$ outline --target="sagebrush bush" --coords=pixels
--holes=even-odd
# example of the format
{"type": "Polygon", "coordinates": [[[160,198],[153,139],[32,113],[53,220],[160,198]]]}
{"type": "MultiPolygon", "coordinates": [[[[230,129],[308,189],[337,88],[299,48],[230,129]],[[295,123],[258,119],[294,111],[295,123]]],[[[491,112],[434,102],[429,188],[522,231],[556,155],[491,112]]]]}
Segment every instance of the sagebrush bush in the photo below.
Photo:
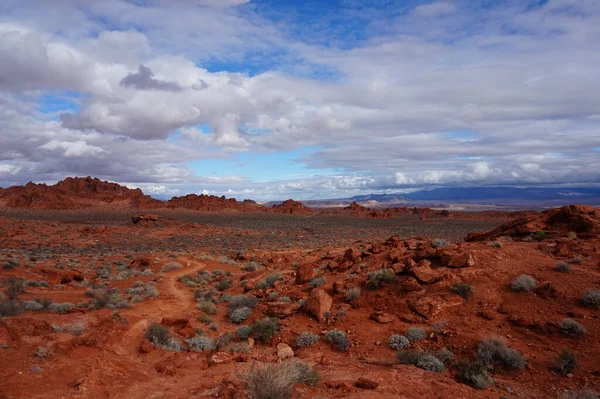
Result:
{"type": "Polygon", "coordinates": [[[531,291],[535,289],[537,284],[536,280],[532,276],[524,274],[522,274],[517,277],[511,281],[510,287],[512,291],[516,292],[520,292],[531,291]]]}
{"type": "Polygon", "coordinates": [[[14,299],[6,298],[4,299],[0,299],[0,317],[12,317],[20,315],[25,309],[24,303],[14,299]]]}
{"type": "Polygon", "coordinates": [[[523,370],[525,367],[527,362],[521,353],[514,349],[506,346],[504,342],[499,338],[490,337],[485,339],[478,344],[477,355],[480,362],[488,366],[495,364],[500,365],[511,370],[523,370]]]}
{"type": "Polygon", "coordinates": [[[296,344],[298,347],[313,346],[318,342],[320,338],[319,335],[306,331],[304,331],[297,337],[296,344]]]}
{"type": "Polygon", "coordinates": [[[373,289],[379,287],[383,283],[392,283],[396,281],[396,277],[395,273],[392,269],[382,268],[382,269],[375,271],[367,273],[368,279],[367,283],[369,287],[373,289]]]}
{"type": "Polygon", "coordinates": [[[36,301],[24,301],[24,304],[25,310],[30,311],[39,311],[44,309],[44,306],[40,303],[36,301]]]}
{"type": "Polygon", "coordinates": [[[389,347],[395,350],[402,350],[410,346],[410,342],[408,338],[403,335],[394,334],[388,339],[388,343],[389,347]]]}
{"type": "Polygon", "coordinates": [[[598,393],[593,391],[567,391],[562,395],[561,399],[600,399],[600,397],[598,393]]]}
{"type": "Polygon", "coordinates": [[[234,295],[229,299],[228,312],[230,313],[236,310],[236,309],[246,307],[252,309],[258,304],[258,300],[256,297],[249,295],[234,295]]]}
{"type": "Polygon", "coordinates": [[[145,336],[148,340],[154,344],[163,345],[167,345],[171,337],[170,332],[168,327],[162,324],[156,323],[152,323],[146,331],[145,336]]]}
{"type": "Polygon", "coordinates": [[[566,335],[573,337],[580,337],[586,334],[587,331],[584,326],[580,324],[574,320],[569,318],[564,318],[566,319],[561,320],[560,325],[559,324],[561,331],[566,335]]]}
{"type": "Polygon", "coordinates": [[[438,358],[431,354],[423,354],[417,362],[416,366],[425,370],[433,372],[442,373],[445,369],[444,363],[438,358]]]}
{"type": "Polygon", "coordinates": [[[437,248],[437,247],[441,247],[449,245],[448,241],[447,241],[443,239],[437,238],[438,239],[434,239],[431,243],[432,247],[437,248]]]}
{"type": "Polygon", "coordinates": [[[425,339],[427,336],[426,330],[423,328],[416,327],[412,327],[407,330],[407,331],[405,335],[407,339],[411,342],[416,342],[425,339]]]}
{"type": "Polygon", "coordinates": [[[451,351],[446,348],[437,351],[432,354],[441,361],[445,365],[447,365],[451,363],[454,359],[454,355],[451,351]]]}
{"type": "Polygon", "coordinates": [[[583,261],[581,257],[575,257],[570,260],[570,263],[574,264],[578,264],[578,265],[583,263],[583,261]]]}
{"type": "Polygon", "coordinates": [[[206,314],[210,315],[214,315],[217,313],[217,309],[213,302],[207,301],[202,301],[197,304],[198,311],[199,310],[206,314]]]}
{"type": "Polygon", "coordinates": [[[477,389],[483,390],[487,388],[493,381],[487,370],[487,366],[478,362],[471,362],[461,361],[454,364],[454,368],[457,370],[456,380],[477,389]]]}
{"type": "Polygon", "coordinates": [[[53,313],[64,313],[68,312],[74,308],[75,306],[74,304],[69,302],[64,302],[66,303],[53,303],[47,308],[53,313]]]}
{"type": "Polygon", "coordinates": [[[203,324],[210,325],[213,321],[213,319],[208,315],[203,313],[198,316],[198,321],[202,322],[203,324]]]}
{"type": "Polygon", "coordinates": [[[226,279],[228,280],[223,280],[218,282],[215,284],[215,288],[219,291],[223,291],[229,288],[233,285],[233,283],[231,279],[226,279]]]}
{"type": "Polygon", "coordinates": [[[356,303],[357,299],[359,298],[361,293],[361,289],[358,287],[354,287],[345,291],[345,298],[344,296],[345,301],[350,303],[352,304],[356,303]]]}
{"type": "Polygon", "coordinates": [[[316,288],[321,286],[327,283],[327,280],[322,276],[317,276],[310,281],[309,284],[312,288],[316,288]]]}
{"type": "Polygon", "coordinates": [[[251,336],[252,331],[252,327],[251,327],[247,325],[245,325],[238,327],[236,330],[236,336],[240,339],[246,339],[251,336]]]}
{"type": "Polygon", "coordinates": [[[282,276],[278,273],[274,273],[269,275],[264,279],[260,280],[257,284],[257,288],[262,289],[268,288],[272,288],[275,284],[278,281],[282,279],[282,276]]]}
{"type": "Polygon", "coordinates": [[[568,349],[564,349],[566,350],[562,350],[556,358],[553,365],[553,369],[561,374],[566,375],[572,372],[578,365],[577,357],[575,353],[568,349]]]}
{"type": "Polygon", "coordinates": [[[581,299],[581,302],[584,307],[593,308],[600,308],[600,290],[594,289],[588,289],[584,294],[581,299]]]}
{"type": "Polygon", "coordinates": [[[457,282],[452,284],[451,289],[452,291],[456,293],[460,296],[466,299],[470,298],[472,295],[472,288],[470,284],[465,282],[457,282]]]}
{"type": "Polygon", "coordinates": [[[228,315],[231,322],[238,324],[245,320],[250,316],[252,311],[250,308],[246,307],[242,307],[236,309],[228,315]]]}
{"type": "Polygon", "coordinates": [[[271,340],[272,337],[278,332],[280,325],[280,321],[278,318],[270,317],[266,317],[256,321],[252,328],[252,336],[256,339],[265,343],[271,340]]]}
{"type": "Polygon", "coordinates": [[[312,385],[317,383],[319,378],[318,374],[305,364],[295,360],[279,363],[257,364],[252,365],[242,376],[246,384],[246,390],[249,399],[289,399],[292,397],[294,386],[299,383],[309,384],[312,385]]]}
{"type": "Polygon", "coordinates": [[[186,344],[187,343],[191,351],[202,351],[212,349],[214,348],[214,344],[212,340],[208,337],[204,336],[197,336],[186,340],[186,344]]]}
{"type": "Polygon", "coordinates": [[[332,345],[330,346],[338,351],[343,352],[348,350],[350,346],[350,343],[345,333],[341,331],[337,330],[331,330],[326,332],[325,337],[326,341],[332,345]]]}
{"type": "Polygon", "coordinates": [[[556,271],[564,273],[567,273],[571,271],[571,266],[567,263],[563,261],[558,261],[555,267],[555,269],[556,271]]]}
{"type": "Polygon", "coordinates": [[[12,276],[7,280],[6,286],[7,284],[6,295],[9,299],[16,299],[18,295],[19,295],[24,291],[25,287],[25,281],[23,278],[19,278],[12,276]]]}

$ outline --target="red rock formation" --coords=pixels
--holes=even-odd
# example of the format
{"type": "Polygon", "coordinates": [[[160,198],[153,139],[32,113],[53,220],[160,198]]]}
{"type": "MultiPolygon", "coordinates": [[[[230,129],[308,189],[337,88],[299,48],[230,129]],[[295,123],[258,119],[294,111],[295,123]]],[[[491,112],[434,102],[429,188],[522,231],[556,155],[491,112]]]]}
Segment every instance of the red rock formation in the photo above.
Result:
{"type": "Polygon", "coordinates": [[[217,211],[225,209],[232,209],[242,211],[261,211],[265,209],[252,200],[244,200],[243,202],[239,202],[234,198],[230,198],[228,199],[224,196],[219,197],[211,195],[203,195],[190,194],[185,196],[171,198],[166,204],[168,208],[179,208],[203,211],[217,211]]]}
{"type": "Polygon", "coordinates": [[[312,210],[304,205],[300,202],[292,200],[293,199],[289,199],[278,205],[274,205],[271,210],[276,213],[291,214],[312,214],[312,210]]]}

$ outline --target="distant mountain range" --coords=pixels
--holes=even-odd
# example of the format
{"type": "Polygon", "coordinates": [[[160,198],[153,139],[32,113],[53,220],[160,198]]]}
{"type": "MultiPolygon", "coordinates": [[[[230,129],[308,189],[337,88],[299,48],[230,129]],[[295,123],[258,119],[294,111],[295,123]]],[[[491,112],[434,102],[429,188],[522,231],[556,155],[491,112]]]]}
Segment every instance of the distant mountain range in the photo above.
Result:
{"type": "Polygon", "coordinates": [[[376,208],[399,206],[426,206],[436,208],[458,208],[462,207],[475,209],[504,208],[510,209],[533,208],[538,209],[576,203],[592,205],[600,205],[600,187],[555,187],[551,188],[545,187],[518,188],[514,187],[461,187],[426,189],[409,193],[387,194],[371,194],[355,196],[348,198],[302,201],[306,205],[312,207],[339,207],[346,206],[353,202],[369,207],[376,208]]]}

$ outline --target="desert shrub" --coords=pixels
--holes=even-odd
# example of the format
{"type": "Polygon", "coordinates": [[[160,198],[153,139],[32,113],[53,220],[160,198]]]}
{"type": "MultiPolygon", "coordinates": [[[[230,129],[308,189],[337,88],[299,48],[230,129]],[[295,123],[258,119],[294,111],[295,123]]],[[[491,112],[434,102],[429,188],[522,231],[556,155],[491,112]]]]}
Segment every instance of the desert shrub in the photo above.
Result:
{"type": "Polygon", "coordinates": [[[24,301],[24,304],[25,310],[30,311],[39,311],[44,309],[44,306],[40,303],[34,300],[32,301],[24,301]]]}
{"type": "Polygon", "coordinates": [[[508,369],[513,370],[523,370],[525,367],[527,362],[521,353],[514,349],[506,346],[504,342],[499,338],[487,338],[478,344],[477,352],[478,360],[485,365],[491,365],[495,364],[503,366],[508,369]]]}
{"type": "Polygon", "coordinates": [[[232,334],[228,332],[225,333],[220,335],[215,339],[215,348],[217,349],[221,349],[226,347],[232,342],[233,338],[234,338],[232,334]]]}
{"type": "Polygon", "coordinates": [[[383,283],[392,283],[396,281],[396,277],[395,272],[391,269],[382,268],[382,269],[368,273],[368,279],[367,283],[369,287],[373,289],[379,287],[383,283]]]}
{"type": "Polygon", "coordinates": [[[6,298],[4,299],[0,299],[0,317],[11,317],[20,315],[24,310],[25,308],[23,303],[14,299],[6,298]]]}
{"type": "Polygon", "coordinates": [[[194,296],[197,301],[203,301],[216,302],[218,297],[218,294],[216,290],[212,289],[204,289],[202,290],[195,290],[194,292],[194,296]]]}
{"type": "Polygon", "coordinates": [[[258,300],[256,297],[249,295],[236,295],[229,298],[228,313],[230,314],[236,310],[240,308],[248,308],[253,309],[258,304],[258,300]]]}
{"type": "Polygon", "coordinates": [[[503,246],[502,242],[498,241],[493,241],[495,242],[491,243],[491,247],[492,246],[496,248],[500,248],[499,249],[503,247],[503,246]]]}
{"type": "Polygon", "coordinates": [[[410,346],[410,342],[408,338],[403,335],[394,334],[388,339],[388,343],[389,347],[395,350],[402,350],[409,346],[410,346]]]}
{"type": "Polygon", "coordinates": [[[562,332],[566,335],[573,337],[580,337],[586,334],[586,330],[585,327],[574,320],[569,318],[566,318],[561,321],[559,325],[562,332]]]}
{"type": "Polygon", "coordinates": [[[23,278],[19,278],[12,276],[7,280],[7,285],[6,294],[9,299],[15,299],[24,291],[25,285],[25,281],[23,278]]]}
{"type": "Polygon", "coordinates": [[[282,276],[278,273],[274,273],[269,275],[264,279],[260,280],[257,284],[258,289],[272,288],[275,284],[278,281],[282,279],[282,276]]]}
{"type": "Polygon", "coordinates": [[[34,357],[40,360],[45,361],[49,360],[52,356],[54,351],[50,348],[39,346],[39,348],[38,346],[33,354],[34,357]]]}
{"type": "Polygon", "coordinates": [[[454,364],[454,368],[457,370],[456,380],[477,389],[483,390],[487,388],[493,381],[487,370],[487,366],[478,362],[470,362],[462,361],[454,364]]]}
{"type": "Polygon", "coordinates": [[[271,301],[275,301],[279,295],[279,293],[277,292],[271,292],[268,297],[268,300],[271,301]]]}
{"type": "Polygon", "coordinates": [[[174,270],[183,268],[183,266],[181,263],[177,262],[170,262],[168,263],[164,264],[161,270],[162,273],[168,272],[174,270]]]}
{"type": "Polygon", "coordinates": [[[218,282],[215,284],[215,288],[219,291],[223,291],[229,288],[233,285],[233,283],[231,279],[226,279],[228,280],[223,280],[218,282]]]}
{"type": "Polygon", "coordinates": [[[325,336],[325,340],[330,343],[331,347],[337,350],[337,351],[344,352],[348,350],[350,346],[350,343],[345,333],[341,331],[337,330],[331,330],[326,332],[325,336]]]}
{"type": "Polygon", "coordinates": [[[43,306],[44,309],[48,309],[49,307],[53,302],[50,298],[35,298],[35,301],[39,303],[43,306]]]}
{"type": "Polygon", "coordinates": [[[246,307],[241,307],[243,308],[238,308],[229,314],[229,318],[231,322],[238,324],[247,319],[250,315],[252,311],[250,308],[246,307]]]}
{"type": "Polygon", "coordinates": [[[223,270],[217,269],[212,272],[213,277],[214,276],[221,276],[225,274],[225,272],[223,270]]]}
{"type": "Polygon", "coordinates": [[[536,288],[537,282],[531,275],[522,274],[517,277],[511,281],[510,287],[512,291],[517,292],[531,291],[536,288]]]}
{"type": "Polygon", "coordinates": [[[146,331],[145,336],[149,341],[156,345],[167,345],[171,337],[170,332],[168,327],[162,324],[154,323],[148,327],[146,331]]]}
{"type": "Polygon", "coordinates": [[[427,336],[426,330],[423,328],[416,327],[412,327],[407,330],[407,331],[405,335],[407,339],[411,342],[416,342],[425,339],[427,336]]]}
{"type": "Polygon", "coordinates": [[[447,241],[443,239],[437,238],[438,239],[434,239],[431,243],[432,247],[437,248],[437,247],[441,247],[449,245],[448,241],[447,241]]]}
{"type": "Polygon", "coordinates": [[[278,299],[278,302],[283,302],[287,303],[291,302],[291,299],[289,297],[283,296],[278,299]]]}
{"type": "Polygon", "coordinates": [[[349,289],[345,292],[345,301],[349,302],[350,303],[355,303],[359,297],[361,293],[361,289],[358,287],[354,287],[349,289]]]}
{"type": "Polygon", "coordinates": [[[212,340],[208,337],[204,336],[197,336],[186,340],[186,344],[187,343],[191,351],[202,351],[214,348],[214,344],[212,340]]]}
{"type": "Polygon", "coordinates": [[[209,316],[206,314],[200,314],[198,317],[198,321],[199,321],[207,325],[210,325],[213,321],[213,319],[209,316]]]}
{"type": "Polygon", "coordinates": [[[575,353],[568,349],[564,349],[566,350],[562,350],[556,358],[553,365],[553,369],[561,374],[566,375],[572,372],[578,365],[577,357],[575,353]]]}
{"type": "Polygon", "coordinates": [[[278,318],[268,317],[264,318],[256,321],[252,328],[252,336],[259,341],[266,343],[278,332],[280,324],[280,320],[278,318]]]}
{"type": "Polygon", "coordinates": [[[583,262],[583,261],[581,257],[575,257],[570,260],[570,263],[575,264],[582,264],[583,262]]]}
{"type": "Polygon", "coordinates": [[[213,302],[207,301],[202,301],[197,304],[198,311],[199,310],[206,314],[213,315],[217,313],[217,309],[215,306],[213,302]]]}
{"type": "Polygon", "coordinates": [[[445,369],[444,363],[432,354],[423,354],[417,362],[416,366],[425,370],[433,372],[442,373],[445,369]]]}
{"type": "Polygon", "coordinates": [[[405,364],[416,365],[420,358],[423,356],[424,352],[422,352],[418,350],[406,350],[404,351],[400,351],[396,356],[400,364],[405,364]]]}
{"type": "Polygon", "coordinates": [[[309,284],[312,288],[316,288],[321,286],[327,283],[327,280],[322,276],[317,276],[310,281],[309,284]]]}
{"type": "Polygon", "coordinates": [[[460,296],[466,299],[467,299],[472,296],[472,288],[470,284],[465,282],[457,282],[452,284],[451,289],[452,291],[456,293],[460,296]]]}
{"type": "Polygon", "coordinates": [[[11,270],[15,269],[19,265],[18,261],[11,259],[3,263],[2,268],[4,270],[11,270]]]}
{"type": "Polygon", "coordinates": [[[558,261],[554,269],[555,270],[559,272],[566,273],[570,272],[571,270],[571,266],[567,263],[563,261],[558,261]]]}
{"type": "Polygon", "coordinates": [[[594,289],[588,289],[584,294],[581,299],[581,302],[584,307],[593,308],[600,308],[600,290],[594,289]]]}
{"type": "Polygon", "coordinates": [[[253,261],[252,261],[247,264],[241,267],[241,270],[245,271],[249,271],[249,272],[258,270],[260,267],[261,266],[257,263],[253,261]]]}
{"type": "Polygon", "coordinates": [[[229,346],[229,352],[234,353],[247,353],[251,350],[249,344],[245,343],[234,343],[229,346]]]}
{"type": "Polygon", "coordinates": [[[451,351],[446,348],[437,351],[432,354],[441,361],[445,365],[447,365],[451,363],[454,359],[454,355],[451,351]]]}
{"type": "Polygon", "coordinates": [[[537,241],[542,241],[548,238],[549,237],[549,233],[544,231],[539,231],[535,233],[534,238],[537,241]]]}
{"type": "Polygon", "coordinates": [[[236,336],[240,339],[247,339],[252,333],[252,327],[251,327],[247,325],[245,325],[238,327],[236,330],[236,336]]]}
{"type": "Polygon", "coordinates": [[[304,331],[297,337],[296,344],[298,347],[313,346],[318,342],[320,338],[319,335],[306,331],[304,331]]]}
{"type": "Polygon", "coordinates": [[[74,304],[69,302],[64,302],[66,303],[53,303],[47,308],[53,313],[64,313],[68,312],[74,308],[75,306],[74,304]]]}
{"type": "Polygon", "coordinates": [[[246,384],[246,390],[249,399],[291,399],[294,387],[297,383],[314,384],[318,381],[318,374],[311,369],[306,365],[297,361],[289,361],[281,363],[254,364],[244,373],[242,377],[246,384]]]}

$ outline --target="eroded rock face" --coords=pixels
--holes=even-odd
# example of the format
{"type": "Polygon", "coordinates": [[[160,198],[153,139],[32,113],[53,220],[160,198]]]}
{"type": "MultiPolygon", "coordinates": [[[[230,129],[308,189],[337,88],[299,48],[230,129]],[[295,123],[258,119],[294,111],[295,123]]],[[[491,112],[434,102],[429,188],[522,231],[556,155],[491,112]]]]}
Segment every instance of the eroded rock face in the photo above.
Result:
{"type": "Polygon", "coordinates": [[[304,307],[307,312],[315,317],[318,321],[324,321],[325,317],[325,313],[330,312],[333,302],[333,300],[329,294],[324,290],[319,288],[314,288],[311,292],[310,296],[306,302],[304,307]]]}
{"type": "Polygon", "coordinates": [[[271,208],[273,212],[277,213],[290,214],[312,214],[312,210],[304,205],[300,202],[292,200],[293,199],[288,199],[281,204],[275,205],[271,208]]]}
{"type": "Polygon", "coordinates": [[[435,269],[431,269],[431,262],[427,260],[423,260],[416,265],[416,266],[411,268],[410,272],[420,283],[427,284],[431,284],[439,281],[443,279],[444,275],[442,271],[435,269]]]}

